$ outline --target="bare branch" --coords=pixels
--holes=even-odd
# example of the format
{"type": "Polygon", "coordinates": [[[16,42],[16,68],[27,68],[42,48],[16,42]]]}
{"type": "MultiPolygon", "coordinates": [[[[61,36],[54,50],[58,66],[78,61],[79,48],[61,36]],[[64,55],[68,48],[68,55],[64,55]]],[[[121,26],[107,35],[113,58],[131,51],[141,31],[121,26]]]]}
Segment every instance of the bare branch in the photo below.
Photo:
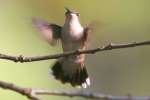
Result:
{"type": "Polygon", "coordinates": [[[68,91],[52,90],[42,89],[26,88],[20,87],[14,84],[2,81],[0,81],[0,87],[4,89],[8,89],[16,92],[20,94],[24,95],[30,99],[33,100],[41,100],[36,96],[39,95],[50,95],[61,96],[76,97],[78,96],[79,97],[94,99],[105,100],[150,100],[150,97],[148,96],[130,96],[132,95],[124,96],[115,96],[103,94],[90,92],[84,91],[80,92],[82,91],[68,91]]]}
{"type": "Polygon", "coordinates": [[[32,89],[28,88],[23,88],[18,86],[11,83],[6,82],[2,81],[0,81],[0,87],[4,89],[8,89],[14,91],[18,93],[26,96],[27,97],[32,100],[41,100],[35,96],[32,92],[32,89]]]}
{"type": "Polygon", "coordinates": [[[81,97],[91,99],[108,100],[150,100],[150,97],[148,96],[142,96],[144,97],[140,96],[133,96],[129,95],[125,96],[115,96],[109,95],[98,93],[89,92],[85,91],[84,92],[82,91],[83,92],[79,91],[66,91],[54,90],[56,91],[52,90],[43,90],[37,89],[36,91],[35,89],[35,94],[40,95],[50,95],[63,96],[74,97],[78,97],[76,96],[81,97]]]}
{"type": "Polygon", "coordinates": [[[25,57],[21,55],[19,56],[13,56],[4,54],[0,54],[0,59],[4,59],[9,60],[16,62],[29,62],[38,61],[52,59],[56,59],[62,57],[64,57],[72,55],[75,55],[84,54],[82,53],[87,54],[92,54],[102,51],[106,51],[116,49],[128,48],[133,47],[141,46],[150,45],[150,41],[145,41],[141,42],[136,42],[124,44],[116,44],[112,43],[108,44],[108,45],[93,49],[86,50],[80,51],[78,50],[70,52],[63,53],[51,55],[39,56],[29,57],[25,57]]]}

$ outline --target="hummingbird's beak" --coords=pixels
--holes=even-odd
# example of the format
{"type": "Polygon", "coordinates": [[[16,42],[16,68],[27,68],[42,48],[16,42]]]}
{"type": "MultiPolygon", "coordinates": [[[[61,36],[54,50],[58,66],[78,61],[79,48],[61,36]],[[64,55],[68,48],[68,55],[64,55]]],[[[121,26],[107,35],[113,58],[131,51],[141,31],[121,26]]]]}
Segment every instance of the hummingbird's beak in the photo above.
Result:
{"type": "Polygon", "coordinates": [[[66,13],[70,13],[73,12],[69,9],[65,7],[66,11],[66,13]]]}

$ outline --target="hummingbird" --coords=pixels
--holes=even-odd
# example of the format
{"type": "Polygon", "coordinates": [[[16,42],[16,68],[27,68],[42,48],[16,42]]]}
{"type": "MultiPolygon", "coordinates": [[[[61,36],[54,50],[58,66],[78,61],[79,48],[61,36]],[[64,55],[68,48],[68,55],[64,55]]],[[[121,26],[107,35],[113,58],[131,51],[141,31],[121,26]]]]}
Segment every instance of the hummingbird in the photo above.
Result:
{"type": "MultiPolygon", "coordinates": [[[[65,16],[65,21],[63,26],[62,26],[44,21],[39,19],[33,19],[33,22],[34,26],[38,28],[41,34],[50,45],[55,45],[57,40],[60,40],[62,45],[63,51],[64,53],[67,52],[79,50],[84,50],[87,48],[87,44],[89,31],[90,30],[89,27],[83,27],[80,23],[79,19],[80,15],[78,12],[65,8],[66,9],[65,16]]],[[[65,57],[64,57],[57,59],[57,60],[51,68],[52,74],[54,75],[55,79],[60,81],[63,83],[70,83],[73,87],[78,86],[85,88],[89,87],[90,85],[90,78],[89,78],[85,64],[85,54],[82,54],[78,55],[72,55],[65,57]]]]}

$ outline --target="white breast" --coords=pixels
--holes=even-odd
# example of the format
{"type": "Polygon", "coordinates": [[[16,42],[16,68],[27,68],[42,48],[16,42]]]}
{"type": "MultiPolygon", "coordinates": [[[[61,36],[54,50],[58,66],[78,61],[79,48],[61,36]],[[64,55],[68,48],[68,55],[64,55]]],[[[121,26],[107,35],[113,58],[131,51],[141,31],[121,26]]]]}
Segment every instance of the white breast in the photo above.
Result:
{"type": "Polygon", "coordinates": [[[83,35],[83,28],[80,23],[78,17],[79,16],[73,15],[72,15],[71,19],[67,19],[66,18],[65,23],[62,29],[62,35],[61,33],[62,39],[62,45],[64,52],[66,51],[70,51],[77,50],[81,48],[81,39],[83,35]]]}
{"type": "Polygon", "coordinates": [[[62,37],[64,38],[68,37],[67,38],[71,39],[75,40],[73,39],[77,40],[81,38],[83,34],[83,27],[81,25],[77,16],[72,16],[74,17],[70,20],[66,20],[62,30],[62,37]]]}

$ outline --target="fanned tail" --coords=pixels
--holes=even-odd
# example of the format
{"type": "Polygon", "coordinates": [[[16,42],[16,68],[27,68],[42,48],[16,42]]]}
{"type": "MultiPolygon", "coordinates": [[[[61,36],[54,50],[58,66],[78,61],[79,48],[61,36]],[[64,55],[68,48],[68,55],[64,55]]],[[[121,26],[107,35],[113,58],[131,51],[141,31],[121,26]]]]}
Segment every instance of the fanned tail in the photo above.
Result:
{"type": "Polygon", "coordinates": [[[52,73],[56,79],[61,81],[63,83],[69,83],[73,86],[80,86],[84,88],[87,88],[90,84],[90,80],[88,76],[88,74],[85,66],[81,67],[79,67],[75,70],[77,71],[72,71],[75,72],[70,75],[70,73],[69,75],[67,71],[63,70],[63,67],[60,61],[57,61],[52,67],[52,73]]]}

